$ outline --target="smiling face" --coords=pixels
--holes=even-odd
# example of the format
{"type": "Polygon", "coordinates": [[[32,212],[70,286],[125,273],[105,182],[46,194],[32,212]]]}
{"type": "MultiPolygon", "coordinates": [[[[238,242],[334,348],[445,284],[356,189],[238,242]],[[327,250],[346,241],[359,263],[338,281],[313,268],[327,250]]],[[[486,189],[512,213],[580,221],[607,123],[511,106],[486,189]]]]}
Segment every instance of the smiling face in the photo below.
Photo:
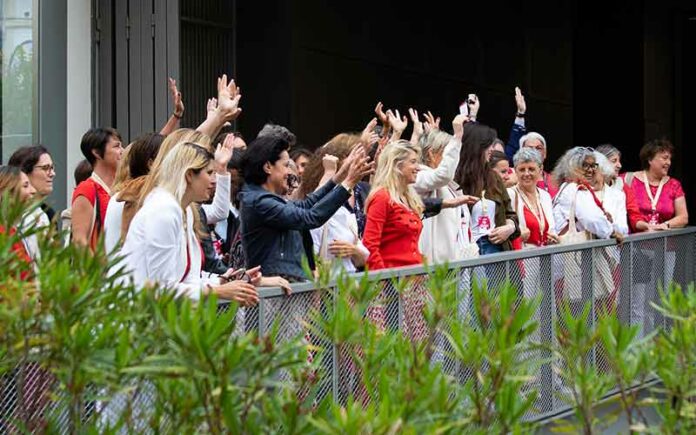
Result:
{"type": "Polygon", "coordinates": [[[596,181],[596,174],[598,166],[594,157],[592,156],[587,156],[584,160],[581,166],[580,171],[580,178],[584,180],[592,185],[594,185],[596,181]]]}
{"type": "Polygon", "coordinates": [[[214,163],[211,161],[206,167],[197,172],[189,171],[187,175],[188,188],[191,193],[191,197],[194,202],[205,202],[209,200],[215,188],[214,163]]]}
{"type": "Polygon", "coordinates": [[[119,163],[123,152],[123,147],[121,142],[116,136],[111,136],[106,144],[104,151],[103,163],[108,167],[114,169],[118,168],[119,163]]]}
{"type": "Polygon", "coordinates": [[[417,175],[419,171],[419,162],[417,154],[413,151],[409,151],[407,156],[405,160],[399,163],[398,167],[404,180],[406,184],[411,184],[415,183],[417,175]]]}
{"type": "Polygon", "coordinates": [[[280,196],[286,196],[289,190],[288,178],[292,173],[290,166],[290,160],[291,160],[287,151],[284,151],[280,154],[280,158],[273,164],[267,162],[264,167],[264,171],[269,175],[264,185],[268,190],[280,196]]]}
{"type": "Polygon", "coordinates": [[[533,162],[525,162],[517,165],[515,169],[517,174],[518,182],[522,187],[527,188],[531,188],[536,185],[540,177],[541,171],[541,167],[537,163],[533,162]]]}
{"type": "Polygon", "coordinates": [[[668,151],[663,151],[657,153],[649,162],[649,171],[658,177],[664,177],[668,175],[669,170],[671,166],[671,153],[668,151]]]}
{"type": "Polygon", "coordinates": [[[27,201],[31,200],[34,196],[36,192],[36,190],[30,181],[28,176],[22,172],[20,172],[19,197],[23,201],[27,201]]]}
{"type": "Polygon", "coordinates": [[[41,155],[36,164],[28,175],[29,181],[36,190],[36,192],[39,196],[44,197],[51,194],[53,190],[53,181],[55,177],[55,168],[51,156],[46,153],[41,155]]]}
{"type": "Polygon", "coordinates": [[[511,173],[509,162],[506,160],[499,160],[492,169],[498,173],[506,185],[507,186],[509,182],[511,173]]]}
{"type": "Polygon", "coordinates": [[[615,174],[618,177],[622,168],[621,159],[621,158],[620,154],[615,153],[608,159],[611,164],[612,164],[614,168],[615,174]]]}

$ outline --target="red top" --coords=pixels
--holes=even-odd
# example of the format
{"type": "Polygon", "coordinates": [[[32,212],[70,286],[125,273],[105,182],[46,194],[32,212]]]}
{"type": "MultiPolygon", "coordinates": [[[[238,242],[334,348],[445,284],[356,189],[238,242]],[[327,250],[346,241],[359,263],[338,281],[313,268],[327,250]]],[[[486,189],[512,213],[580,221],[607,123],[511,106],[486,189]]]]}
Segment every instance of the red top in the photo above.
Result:
{"type": "MultiPolygon", "coordinates": [[[[33,271],[31,266],[32,260],[27,251],[25,246],[23,242],[20,241],[15,243],[11,246],[11,251],[17,258],[20,262],[30,266],[25,268],[23,266],[19,274],[19,279],[23,281],[27,281],[33,277],[33,271]]],[[[9,233],[10,237],[16,234],[16,228],[11,228],[9,233]]],[[[0,234],[5,234],[5,227],[0,224],[0,234]]]]}
{"type": "Polygon", "coordinates": [[[373,270],[410,265],[420,265],[423,259],[418,245],[422,227],[422,222],[420,216],[405,206],[393,201],[386,190],[380,189],[371,198],[367,211],[367,217],[363,240],[364,246],[369,250],[370,254],[367,260],[367,266],[369,270],[373,270]]]}
{"type": "Polygon", "coordinates": [[[627,219],[629,227],[630,232],[633,233],[637,232],[636,227],[638,221],[641,220],[641,214],[634,194],[632,189],[625,183],[623,185],[623,190],[625,194],[626,200],[627,219]]]}
{"type": "Polygon", "coordinates": [[[559,188],[554,182],[550,173],[543,171],[542,175],[542,179],[537,182],[537,187],[541,188],[549,193],[553,200],[558,192],[559,188]]]}
{"type": "MultiPolygon", "coordinates": [[[[675,216],[675,208],[674,204],[675,200],[685,195],[680,182],[671,177],[664,185],[656,206],[656,211],[658,215],[658,223],[662,223],[671,219],[675,216]]],[[[640,215],[640,219],[646,222],[650,221],[652,210],[651,202],[646,190],[644,182],[640,180],[637,176],[634,175],[631,186],[640,215]]],[[[650,186],[651,193],[654,197],[658,189],[658,186],[650,186]]]]}
{"type": "Polygon", "coordinates": [[[73,202],[80,196],[85,197],[93,207],[96,201],[96,194],[99,198],[99,203],[100,223],[96,231],[93,231],[93,240],[91,241],[92,247],[96,246],[93,241],[96,241],[103,231],[105,218],[108,204],[110,200],[110,195],[100,184],[90,177],[78,185],[73,192],[72,201],[73,202]]]}
{"type": "Polygon", "coordinates": [[[549,225],[545,216],[542,212],[542,216],[544,223],[544,231],[542,235],[539,222],[535,214],[525,205],[524,205],[523,209],[526,226],[530,233],[526,243],[538,246],[542,246],[546,245],[546,240],[548,240],[549,225]]]}

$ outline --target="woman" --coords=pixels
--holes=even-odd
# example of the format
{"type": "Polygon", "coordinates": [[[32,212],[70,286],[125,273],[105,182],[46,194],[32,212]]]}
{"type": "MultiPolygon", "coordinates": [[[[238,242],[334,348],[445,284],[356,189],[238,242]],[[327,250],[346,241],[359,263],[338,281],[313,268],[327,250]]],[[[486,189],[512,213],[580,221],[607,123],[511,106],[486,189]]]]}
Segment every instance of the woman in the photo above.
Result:
{"type": "Polygon", "coordinates": [[[495,171],[500,176],[504,183],[506,188],[514,187],[517,183],[517,178],[514,171],[511,167],[506,154],[498,151],[493,151],[490,156],[489,163],[489,168],[495,171]]]}
{"type": "MultiPolygon", "coordinates": [[[[461,150],[461,141],[463,133],[463,125],[466,120],[466,116],[458,115],[453,121],[454,137],[438,129],[431,130],[420,138],[419,144],[421,149],[422,162],[419,167],[414,186],[415,191],[424,198],[439,198],[443,200],[455,199],[462,196],[459,187],[453,181],[461,150]]],[[[464,259],[478,254],[478,247],[472,252],[467,230],[464,238],[461,232],[463,222],[468,225],[470,219],[469,210],[465,205],[440,211],[438,215],[424,221],[419,243],[419,247],[428,262],[436,264],[464,259]]],[[[478,198],[468,196],[468,205],[476,202],[478,198]]]]}
{"type": "Polygon", "coordinates": [[[603,209],[610,218],[615,233],[624,236],[628,235],[629,230],[628,226],[626,204],[626,197],[622,190],[610,186],[611,182],[615,182],[616,176],[615,168],[602,152],[595,151],[594,156],[598,166],[595,172],[595,176],[591,184],[596,197],[602,205],[603,209]]]}
{"type": "MultiPolygon", "coordinates": [[[[0,166],[0,200],[18,201],[24,204],[29,204],[34,197],[36,190],[31,183],[27,175],[17,167],[11,166],[0,166]]],[[[28,249],[29,241],[26,236],[22,236],[22,231],[20,228],[20,233],[21,241],[13,244],[11,250],[21,264],[16,268],[19,272],[19,279],[23,281],[29,279],[32,275],[32,270],[31,265],[34,264],[34,259],[30,254],[30,250],[28,249]]],[[[10,237],[14,236],[17,232],[17,228],[10,228],[9,233],[10,237]]],[[[5,223],[0,224],[0,233],[6,233],[5,223]]],[[[33,231],[32,227],[26,230],[33,231]]]]}
{"type": "Polygon", "coordinates": [[[556,225],[554,219],[552,201],[550,194],[542,188],[538,187],[537,183],[542,173],[543,163],[541,155],[538,151],[532,148],[520,148],[514,156],[513,161],[518,178],[517,184],[507,190],[518,218],[521,235],[522,247],[527,248],[544,246],[558,243],[558,237],[556,233],[556,225]]]}
{"type": "Polygon", "coordinates": [[[605,177],[605,182],[611,187],[623,191],[626,200],[625,205],[627,216],[627,220],[629,227],[629,232],[636,232],[636,226],[641,217],[639,209],[633,191],[628,184],[625,183],[623,177],[620,173],[622,168],[621,157],[621,152],[616,148],[608,143],[597,147],[596,151],[604,155],[612,166],[614,170],[613,176],[609,177],[605,177]]]}
{"type": "Polygon", "coordinates": [[[520,235],[517,218],[512,206],[503,181],[493,170],[489,169],[486,159],[486,151],[496,138],[496,131],[482,124],[465,124],[463,133],[460,159],[455,178],[463,193],[482,198],[472,208],[472,235],[479,247],[481,255],[491,254],[513,249],[511,241],[520,235]]]}
{"type": "Polygon", "coordinates": [[[635,195],[641,217],[636,226],[637,231],[657,231],[685,227],[688,223],[688,213],[685,195],[680,182],[668,175],[674,148],[669,141],[662,139],[648,142],[641,149],[639,155],[644,171],[626,175],[625,180],[635,195]]]}
{"type": "Polygon", "coordinates": [[[163,161],[157,172],[153,173],[154,187],[133,219],[122,249],[127,265],[135,284],[141,288],[152,283],[175,291],[177,296],[185,296],[195,299],[213,293],[222,299],[232,300],[244,305],[252,305],[258,303],[258,295],[253,284],[261,278],[258,269],[251,273],[252,283],[240,280],[232,281],[214,277],[205,279],[201,276],[202,255],[200,246],[195,234],[193,220],[187,218],[190,214],[186,212],[195,202],[204,202],[210,197],[214,183],[214,160],[212,154],[198,144],[183,143],[174,147],[163,161]]]}
{"type": "MultiPolygon", "coordinates": [[[[353,194],[348,199],[323,226],[310,230],[314,253],[324,260],[334,263],[334,269],[342,268],[347,272],[354,272],[363,267],[369,253],[363,244],[359,235],[358,221],[356,215],[360,206],[356,199],[360,192],[358,183],[353,189],[353,194]]],[[[360,144],[360,137],[356,135],[343,133],[336,136],[318,150],[311,158],[307,164],[300,187],[300,198],[305,197],[329,180],[344,164],[352,149],[360,144]]]]}

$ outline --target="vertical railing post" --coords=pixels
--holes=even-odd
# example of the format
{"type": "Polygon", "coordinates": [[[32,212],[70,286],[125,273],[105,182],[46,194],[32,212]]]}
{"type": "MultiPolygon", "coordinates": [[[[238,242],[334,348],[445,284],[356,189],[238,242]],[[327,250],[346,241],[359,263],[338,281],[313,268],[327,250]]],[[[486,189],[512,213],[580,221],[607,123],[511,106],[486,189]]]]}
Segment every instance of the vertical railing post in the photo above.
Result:
{"type": "MultiPolygon", "coordinates": [[[[333,353],[332,358],[332,388],[333,392],[334,402],[337,403],[343,399],[340,397],[339,384],[338,380],[340,375],[339,370],[339,366],[338,362],[339,356],[339,350],[336,343],[334,341],[332,344],[332,349],[333,353]]],[[[338,296],[338,287],[336,286],[330,290],[331,292],[332,303],[331,305],[333,312],[329,315],[334,316],[336,315],[338,296]]]]}
{"type": "Polygon", "coordinates": [[[634,246],[634,242],[626,242],[620,249],[619,271],[621,280],[620,284],[618,302],[618,313],[619,319],[628,325],[631,324],[631,309],[633,284],[633,268],[634,246]]]}
{"type": "Polygon", "coordinates": [[[259,298],[258,309],[258,336],[261,337],[265,334],[265,308],[266,300],[263,296],[259,298]]]}
{"type": "MultiPolygon", "coordinates": [[[[588,249],[583,249],[580,254],[581,256],[581,282],[582,292],[581,303],[582,305],[581,310],[583,310],[585,305],[589,300],[590,304],[589,318],[592,331],[595,326],[595,316],[594,281],[595,263],[594,258],[596,254],[595,249],[603,249],[601,248],[592,248],[588,249]]],[[[596,365],[596,350],[594,347],[589,356],[591,364],[596,365]]]]}
{"type": "MultiPolygon", "coordinates": [[[[554,340],[553,329],[554,320],[556,317],[554,306],[555,295],[553,286],[552,267],[552,255],[544,255],[539,258],[540,262],[540,269],[539,273],[540,279],[541,300],[539,308],[540,313],[539,318],[540,339],[541,343],[551,344],[554,340]]],[[[540,384],[539,397],[542,399],[539,405],[540,413],[547,413],[553,411],[554,407],[553,381],[552,356],[550,349],[545,349],[541,351],[542,360],[549,361],[541,366],[540,371],[540,384]]]]}

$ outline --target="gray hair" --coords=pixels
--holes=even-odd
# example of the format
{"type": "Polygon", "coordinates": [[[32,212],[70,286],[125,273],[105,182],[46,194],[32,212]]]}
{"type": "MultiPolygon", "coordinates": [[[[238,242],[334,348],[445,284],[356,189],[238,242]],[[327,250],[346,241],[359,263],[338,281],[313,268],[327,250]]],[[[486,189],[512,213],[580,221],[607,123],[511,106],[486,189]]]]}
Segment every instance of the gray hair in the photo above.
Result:
{"type": "Polygon", "coordinates": [[[621,156],[621,152],[617,148],[610,144],[602,144],[597,147],[596,150],[597,151],[601,153],[608,158],[611,158],[616,155],[621,156]]]}
{"type": "Polygon", "coordinates": [[[547,146],[545,138],[542,135],[536,132],[530,132],[520,138],[519,143],[520,148],[524,147],[525,142],[528,140],[534,139],[538,139],[543,145],[546,150],[547,146]]]}
{"type": "Polygon", "coordinates": [[[572,178],[577,171],[582,169],[582,165],[586,158],[591,157],[596,160],[594,153],[594,149],[585,147],[574,147],[567,151],[558,161],[553,172],[553,177],[557,184],[561,184],[572,178]]]}
{"type": "Polygon", "coordinates": [[[528,163],[536,163],[539,167],[543,167],[543,160],[541,154],[537,149],[531,148],[522,147],[517,151],[513,157],[513,164],[516,168],[519,164],[528,163]]]}
{"type": "Polygon", "coordinates": [[[427,164],[428,154],[436,154],[442,151],[447,144],[452,139],[452,135],[438,129],[434,129],[423,135],[419,140],[418,144],[421,149],[421,156],[423,163],[427,164]]]}
{"type": "Polygon", "coordinates": [[[603,175],[606,180],[612,180],[616,178],[615,170],[613,166],[608,159],[602,152],[595,150],[594,154],[597,165],[598,163],[597,171],[603,175]]]}
{"type": "Polygon", "coordinates": [[[283,126],[270,123],[266,123],[258,134],[256,138],[265,137],[274,137],[283,140],[288,143],[291,148],[296,144],[296,137],[290,130],[283,126]]]}

